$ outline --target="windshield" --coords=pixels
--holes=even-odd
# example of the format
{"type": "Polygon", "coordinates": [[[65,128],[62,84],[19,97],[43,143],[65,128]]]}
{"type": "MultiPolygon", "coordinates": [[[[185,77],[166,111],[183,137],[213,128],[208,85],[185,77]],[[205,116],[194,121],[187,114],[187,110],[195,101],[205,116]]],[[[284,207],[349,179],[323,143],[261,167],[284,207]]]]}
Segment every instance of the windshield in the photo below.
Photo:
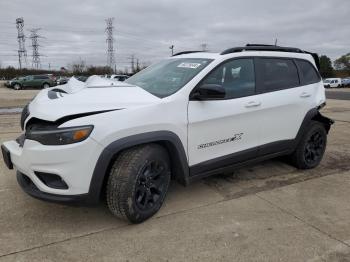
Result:
{"type": "Polygon", "coordinates": [[[180,89],[186,84],[210,63],[213,59],[191,58],[179,58],[177,59],[168,59],[150,66],[131,77],[126,80],[126,83],[138,86],[151,93],[152,94],[161,98],[168,96],[176,92],[180,89]]]}
{"type": "Polygon", "coordinates": [[[327,79],[322,82],[327,83],[328,83],[332,80],[327,79]]]}

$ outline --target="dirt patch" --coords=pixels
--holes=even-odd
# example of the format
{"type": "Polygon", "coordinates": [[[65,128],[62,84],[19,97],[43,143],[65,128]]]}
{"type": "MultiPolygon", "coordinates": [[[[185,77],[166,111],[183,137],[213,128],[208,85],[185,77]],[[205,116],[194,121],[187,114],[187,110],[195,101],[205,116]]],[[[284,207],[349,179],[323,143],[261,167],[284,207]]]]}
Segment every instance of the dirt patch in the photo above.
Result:
{"type": "Polygon", "coordinates": [[[350,170],[350,155],[346,152],[328,151],[319,167],[308,170],[299,170],[289,165],[283,160],[271,160],[251,167],[239,169],[230,174],[223,174],[210,177],[204,179],[204,183],[219,193],[226,199],[234,199],[248,195],[257,193],[309,180],[339,173],[350,170]]]}

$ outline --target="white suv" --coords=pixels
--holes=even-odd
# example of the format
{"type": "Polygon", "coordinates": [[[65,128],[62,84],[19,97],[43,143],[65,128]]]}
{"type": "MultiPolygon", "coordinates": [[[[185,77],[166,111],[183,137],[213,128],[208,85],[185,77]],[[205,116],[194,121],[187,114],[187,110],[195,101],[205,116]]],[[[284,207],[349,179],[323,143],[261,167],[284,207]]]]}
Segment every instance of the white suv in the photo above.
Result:
{"type": "Polygon", "coordinates": [[[258,45],[248,45],[244,47],[231,48],[221,53],[183,52],[153,65],[122,82],[116,82],[95,76],[83,83],[72,78],[66,85],[41,91],[23,111],[21,121],[24,132],[17,140],[5,142],[2,146],[4,160],[9,168],[16,167],[18,181],[24,191],[36,198],[57,202],[97,203],[104,195],[111,213],[135,223],[139,223],[150,217],[159,210],[165,198],[171,178],[185,185],[198,178],[229,171],[244,165],[287,154],[295,166],[302,169],[313,168],[319,164],[325,151],[327,134],[333,121],[321,115],[319,109],[325,105],[325,92],[322,81],[317,69],[318,56],[295,48],[258,45]]]}

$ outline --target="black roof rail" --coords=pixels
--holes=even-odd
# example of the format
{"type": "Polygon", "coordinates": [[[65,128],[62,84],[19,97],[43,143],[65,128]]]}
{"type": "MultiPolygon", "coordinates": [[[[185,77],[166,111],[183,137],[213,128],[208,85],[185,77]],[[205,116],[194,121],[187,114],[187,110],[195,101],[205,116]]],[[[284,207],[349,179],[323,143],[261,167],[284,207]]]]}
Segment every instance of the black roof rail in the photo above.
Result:
{"type": "Polygon", "coordinates": [[[272,45],[267,45],[249,44],[245,45],[247,46],[241,47],[236,47],[227,49],[220,53],[222,55],[228,54],[231,53],[246,51],[268,51],[285,52],[304,53],[304,51],[298,48],[290,47],[284,47],[272,45]]]}
{"type": "Polygon", "coordinates": [[[194,53],[205,52],[203,51],[181,51],[183,52],[179,52],[172,55],[172,56],[176,56],[186,54],[194,53]]]}
{"type": "Polygon", "coordinates": [[[246,46],[275,46],[277,45],[263,44],[248,44],[250,43],[246,44],[246,46]]]}

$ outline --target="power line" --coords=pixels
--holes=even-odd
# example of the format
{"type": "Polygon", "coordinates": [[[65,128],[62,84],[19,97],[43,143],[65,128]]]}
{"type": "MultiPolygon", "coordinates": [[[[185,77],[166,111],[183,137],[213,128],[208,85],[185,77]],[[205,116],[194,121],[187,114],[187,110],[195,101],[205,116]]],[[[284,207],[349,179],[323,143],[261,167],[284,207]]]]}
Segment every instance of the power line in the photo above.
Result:
{"type": "Polygon", "coordinates": [[[16,21],[16,26],[18,34],[17,38],[18,40],[19,49],[18,50],[18,56],[19,68],[22,69],[22,67],[23,63],[27,64],[27,53],[25,47],[25,38],[23,29],[24,27],[24,22],[23,18],[17,18],[16,21]]]}
{"type": "Polygon", "coordinates": [[[111,68],[114,68],[115,66],[115,60],[113,42],[114,44],[113,31],[113,22],[114,18],[109,18],[107,19],[106,20],[106,24],[107,26],[105,30],[107,34],[107,40],[106,38],[107,46],[107,66],[111,68]]]}

